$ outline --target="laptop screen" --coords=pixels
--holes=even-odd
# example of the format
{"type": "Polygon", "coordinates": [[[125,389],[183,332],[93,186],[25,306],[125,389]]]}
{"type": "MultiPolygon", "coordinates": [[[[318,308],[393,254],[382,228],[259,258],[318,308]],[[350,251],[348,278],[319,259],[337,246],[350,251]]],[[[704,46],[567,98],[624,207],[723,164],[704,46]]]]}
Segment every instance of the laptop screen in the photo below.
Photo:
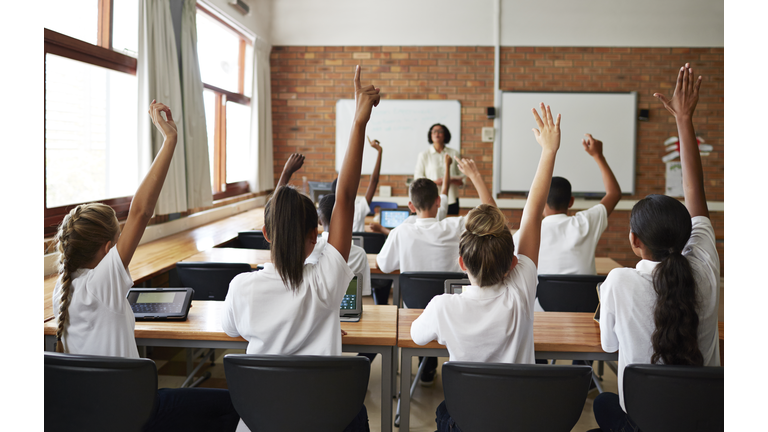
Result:
{"type": "Polygon", "coordinates": [[[386,228],[392,229],[398,226],[410,216],[410,211],[403,209],[381,209],[381,225],[386,228]]]}

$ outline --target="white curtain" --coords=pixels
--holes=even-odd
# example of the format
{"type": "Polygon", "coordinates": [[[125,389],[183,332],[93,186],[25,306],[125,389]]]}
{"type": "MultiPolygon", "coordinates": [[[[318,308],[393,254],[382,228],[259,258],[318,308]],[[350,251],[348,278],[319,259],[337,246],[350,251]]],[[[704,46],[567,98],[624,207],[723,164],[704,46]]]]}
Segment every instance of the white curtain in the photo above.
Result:
{"type": "Polygon", "coordinates": [[[137,62],[137,71],[139,87],[139,120],[140,176],[143,177],[162,145],[163,139],[152,123],[147,113],[148,107],[153,99],[166,105],[171,109],[178,131],[177,147],[156,207],[156,214],[161,215],[182,212],[192,208],[210,206],[212,198],[211,192],[204,110],[202,98],[202,85],[196,51],[195,0],[185,0],[182,8],[181,43],[177,45],[169,0],[140,0],[139,13],[139,52],[137,62]],[[181,59],[176,47],[181,46],[181,59]]]}
{"type": "Polygon", "coordinates": [[[272,122],[271,109],[271,90],[270,59],[271,45],[257,36],[254,46],[253,89],[253,95],[251,101],[250,159],[248,180],[252,192],[257,192],[274,189],[273,158],[272,122]]]}

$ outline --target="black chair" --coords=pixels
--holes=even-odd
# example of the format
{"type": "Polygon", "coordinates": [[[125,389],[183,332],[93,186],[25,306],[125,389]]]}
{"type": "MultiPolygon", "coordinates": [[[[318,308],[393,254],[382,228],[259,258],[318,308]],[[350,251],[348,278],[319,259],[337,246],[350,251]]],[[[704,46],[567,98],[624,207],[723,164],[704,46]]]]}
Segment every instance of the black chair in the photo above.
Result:
{"type": "Polygon", "coordinates": [[[580,418],[587,396],[592,369],[586,365],[566,366],[532,365],[466,362],[448,362],[443,365],[443,385],[446,407],[449,413],[463,432],[475,432],[511,431],[520,432],[532,431],[564,432],[571,431],[580,418]]]}
{"type": "Polygon", "coordinates": [[[251,267],[248,263],[224,263],[202,262],[177,262],[176,269],[180,286],[190,287],[195,290],[193,300],[225,300],[231,280],[240,273],[253,271],[251,267]]]}
{"type": "Polygon", "coordinates": [[[252,249],[269,250],[271,245],[266,240],[261,230],[253,230],[251,231],[244,231],[238,233],[238,242],[240,248],[252,249]]]}
{"type": "Polygon", "coordinates": [[[115,357],[53,353],[45,352],[44,357],[44,378],[45,430],[89,432],[114,431],[138,432],[151,416],[157,393],[157,369],[153,360],[115,357]]]}
{"type": "Polygon", "coordinates": [[[593,275],[553,275],[538,275],[537,297],[541,306],[545,311],[562,312],[589,312],[594,313],[598,305],[599,301],[596,288],[597,284],[604,282],[607,276],[593,275]]]}
{"type": "Polygon", "coordinates": [[[228,354],[223,358],[228,388],[235,408],[250,431],[319,431],[338,432],[344,430],[362,409],[369,380],[370,362],[366,357],[334,356],[297,356],[228,354]]]}
{"type": "Polygon", "coordinates": [[[351,236],[358,236],[363,238],[363,248],[367,254],[378,254],[381,250],[388,236],[382,233],[364,232],[353,232],[351,236]]]}
{"type": "Polygon", "coordinates": [[[623,374],[623,389],[626,412],[642,431],[664,432],[673,431],[679,432],[694,431],[699,432],[724,431],[724,368],[641,364],[633,364],[626,367],[623,374]]]}

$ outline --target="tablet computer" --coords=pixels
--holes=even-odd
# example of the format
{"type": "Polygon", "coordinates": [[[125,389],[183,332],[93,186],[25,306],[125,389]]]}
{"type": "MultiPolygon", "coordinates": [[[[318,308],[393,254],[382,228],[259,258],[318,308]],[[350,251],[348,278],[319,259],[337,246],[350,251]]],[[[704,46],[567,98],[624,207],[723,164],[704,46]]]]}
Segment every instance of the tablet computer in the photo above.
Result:
{"type": "Polygon", "coordinates": [[[382,226],[389,229],[392,229],[398,226],[410,216],[410,211],[405,209],[382,209],[380,213],[380,222],[382,226]]]}
{"type": "Polygon", "coordinates": [[[129,290],[127,297],[133,311],[136,320],[186,320],[194,292],[193,288],[133,288],[129,290]]]}
{"type": "Polygon", "coordinates": [[[362,290],[361,283],[362,279],[361,275],[355,275],[348,285],[347,290],[340,305],[340,321],[345,322],[359,322],[362,312],[362,290]]]}
{"type": "Polygon", "coordinates": [[[461,294],[463,291],[463,287],[472,284],[468,279],[449,279],[444,282],[444,288],[446,294],[461,294]]]}

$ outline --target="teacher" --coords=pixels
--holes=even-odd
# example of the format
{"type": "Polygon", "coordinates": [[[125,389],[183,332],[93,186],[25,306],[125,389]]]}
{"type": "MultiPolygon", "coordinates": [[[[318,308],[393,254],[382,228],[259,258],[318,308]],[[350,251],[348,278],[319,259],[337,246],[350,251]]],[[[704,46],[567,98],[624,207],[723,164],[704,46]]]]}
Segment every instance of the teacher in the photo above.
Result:
{"type": "MultiPolygon", "coordinates": [[[[460,155],[460,151],[445,146],[450,142],[451,135],[447,127],[438,123],[431,126],[428,132],[428,141],[431,145],[430,149],[420,153],[417,162],[414,175],[414,180],[421,178],[428,178],[432,180],[440,187],[442,184],[445,167],[445,154],[458,158],[460,155]]],[[[458,187],[464,185],[464,175],[460,172],[455,162],[450,165],[451,182],[448,192],[448,202],[449,204],[447,214],[452,215],[459,215],[458,187]]]]}

